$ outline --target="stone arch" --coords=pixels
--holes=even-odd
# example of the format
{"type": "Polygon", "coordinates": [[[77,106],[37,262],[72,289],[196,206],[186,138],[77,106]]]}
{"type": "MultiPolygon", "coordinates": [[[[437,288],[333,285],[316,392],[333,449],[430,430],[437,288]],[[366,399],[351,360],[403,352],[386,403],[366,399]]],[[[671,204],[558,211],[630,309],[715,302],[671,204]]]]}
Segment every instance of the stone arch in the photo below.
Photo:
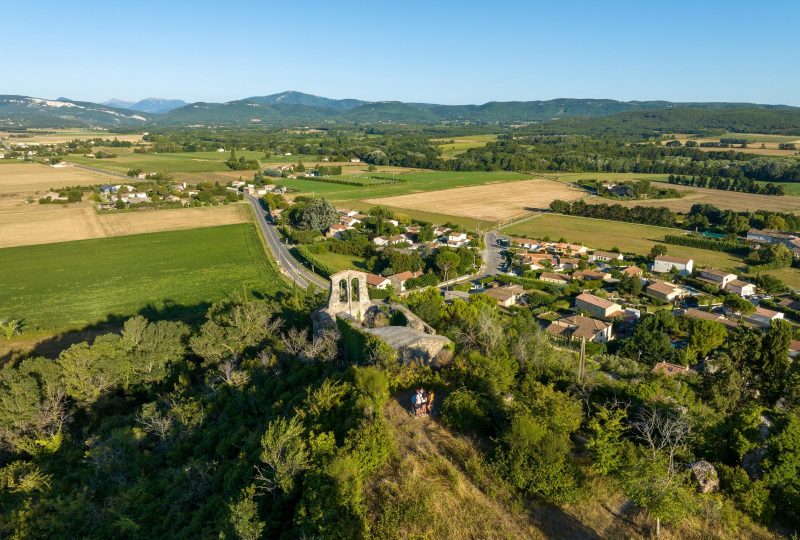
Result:
{"type": "Polygon", "coordinates": [[[333,316],[342,313],[346,313],[360,321],[371,305],[369,298],[365,273],[353,270],[345,270],[330,276],[330,294],[328,306],[328,312],[333,316]]]}

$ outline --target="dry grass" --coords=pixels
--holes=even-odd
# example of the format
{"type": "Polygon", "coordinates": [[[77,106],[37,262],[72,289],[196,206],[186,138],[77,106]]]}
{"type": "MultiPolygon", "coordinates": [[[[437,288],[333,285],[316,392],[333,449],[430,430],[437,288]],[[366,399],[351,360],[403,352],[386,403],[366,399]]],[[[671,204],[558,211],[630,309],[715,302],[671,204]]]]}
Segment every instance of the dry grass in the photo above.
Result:
{"type": "Polygon", "coordinates": [[[57,144],[69,142],[76,139],[83,140],[87,140],[97,138],[124,141],[138,143],[142,141],[142,134],[121,134],[110,132],[98,131],[66,130],[49,130],[46,132],[40,132],[30,131],[26,133],[31,137],[19,137],[11,136],[10,138],[8,133],[0,133],[0,138],[7,138],[10,144],[57,144]]]}
{"type": "Polygon", "coordinates": [[[36,163],[5,163],[0,165],[0,194],[17,193],[35,194],[36,193],[69,186],[81,185],[86,186],[108,183],[110,177],[103,174],[75,167],[56,168],[36,163]]]}
{"type": "Polygon", "coordinates": [[[243,223],[249,221],[251,216],[249,206],[245,204],[239,204],[211,207],[97,214],[90,203],[86,202],[76,205],[53,205],[25,204],[23,200],[0,197],[0,248],[25,245],[42,244],[154,232],[243,223]]]}
{"type": "Polygon", "coordinates": [[[585,197],[585,191],[573,187],[567,184],[544,179],[533,179],[520,181],[489,184],[479,186],[458,188],[390,197],[367,199],[366,202],[400,208],[468,217],[480,220],[497,222],[530,212],[546,209],[554,199],[575,200],[585,197]]]}
{"type": "Polygon", "coordinates": [[[592,197],[586,202],[611,204],[618,203],[624,206],[643,206],[666,207],[673,211],[684,213],[689,211],[692,205],[700,203],[711,204],[721,209],[727,209],[739,211],[754,210],[769,210],[794,213],[800,211],[800,197],[788,196],[774,196],[754,194],[677,185],[669,185],[673,188],[688,193],[680,199],[665,199],[618,201],[597,197],[592,197]]]}

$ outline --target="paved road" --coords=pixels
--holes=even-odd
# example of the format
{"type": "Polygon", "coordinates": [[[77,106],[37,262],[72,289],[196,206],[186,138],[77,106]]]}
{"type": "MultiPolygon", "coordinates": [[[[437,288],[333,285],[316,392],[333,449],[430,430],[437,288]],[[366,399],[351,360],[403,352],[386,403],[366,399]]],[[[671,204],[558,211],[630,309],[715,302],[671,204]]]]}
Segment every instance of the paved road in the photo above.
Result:
{"type": "Polygon", "coordinates": [[[498,230],[488,231],[484,238],[485,249],[484,256],[484,276],[496,275],[500,273],[500,267],[504,260],[501,247],[497,245],[497,241],[502,235],[498,230]]]}
{"type": "Polygon", "coordinates": [[[257,217],[257,222],[270,250],[280,269],[285,274],[299,286],[305,289],[311,284],[324,290],[329,287],[329,283],[321,277],[314,274],[307,269],[298,261],[293,256],[282,242],[274,224],[266,219],[266,214],[257,198],[249,195],[244,195],[253,208],[257,217]]]}

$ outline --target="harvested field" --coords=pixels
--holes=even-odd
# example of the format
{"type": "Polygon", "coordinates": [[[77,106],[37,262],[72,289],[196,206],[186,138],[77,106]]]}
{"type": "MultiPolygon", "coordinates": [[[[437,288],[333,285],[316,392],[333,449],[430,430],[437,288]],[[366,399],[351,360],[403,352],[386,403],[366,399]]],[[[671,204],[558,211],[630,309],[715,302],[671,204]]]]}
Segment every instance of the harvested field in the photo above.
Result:
{"type": "Polygon", "coordinates": [[[97,214],[90,202],[69,206],[29,204],[8,198],[0,198],[0,248],[120,236],[163,231],[180,230],[248,222],[252,218],[248,204],[239,204],[209,207],[97,214]]]}
{"type": "Polygon", "coordinates": [[[87,140],[97,138],[123,141],[135,143],[141,142],[142,138],[142,134],[134,134],[128,133],[122,134],[98,130],[49,130],[40,132],[34,131],[29,131],[22,136],[19,134],[0,133],[0,138],[6,138],[10,144],[58,144],[72,141],[76,139],[83,140],[87,140]]]}
{"type": "Polygon", "coordinates": [[[41,191],[47,191],[52,188],[58,189],[68,186],[81,185],[85,186],[109,183],[109,176],[77,167],[56,168],[41,164],[33,163],[5,163],[0,166],[0,194],[9,193],[25,193],[34,194],[41,191]]]}
{"type": "Polygon", "coordinates": [[[624,206],[645,206],[666,207],[675,212],[688,212],[693,204],[703,203],[712,204],[721,209],[727,209],[739,211],[754,210],[769,210],[785,212],[800,212],[800,198],[793,196],[774,196],[745,193],[677,185],[669,186],[680,191],[694,191],[679,199],[663,199],[618,201],[597,197],[590,197],[586,202],[613,204],[618,203],[624,206]]]}
{"type": "Polygon", "coordinates": [[[449,215],[464,216],[487,221],[502,221],[529,212],[547,209],[554,199],[577,200],[586,196],[586,192],[564,183],[543,179],[533,179],[443,190],[365,200],[370,203],[430,212],[445,213],[449,215]]]}

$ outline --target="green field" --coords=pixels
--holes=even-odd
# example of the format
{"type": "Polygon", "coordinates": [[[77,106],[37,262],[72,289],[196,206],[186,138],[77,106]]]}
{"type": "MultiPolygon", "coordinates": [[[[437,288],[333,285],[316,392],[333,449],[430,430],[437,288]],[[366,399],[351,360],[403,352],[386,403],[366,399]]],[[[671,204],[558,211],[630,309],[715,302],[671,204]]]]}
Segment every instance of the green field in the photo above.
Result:
{"type": "MultiPolygon", "coordinates": [[[[117,154],[117,158],[108,158],[100,159],[71,155],[65,158],[67,161],[117,172],[126,172],[131,169],[141,169],[147,172],[161,172],[165,173],[182,172],[213,172],[230,170],[224,163],[230,156],[230,152],[193,152],[177,153],[143,154],[128,152],[124,149],[109,148],[104,150],[117,154]]],[[[263,152],[251,151],[242,151],[236,153],[237,158],[258,159],[263,156],[263,152]]],[[[252,176],[251,172],[241,171],[246,176],[252,176]]]]}
{"type": "MultiPolygon", "coordinates": [[[[800,182],[772,182],[775,184],[783,186],[786,195],[796,196],[800,196],[800,182]]],[[[770,182],[762,181],[756,181],[760,185],[765,185],[770,182]]]]}
{"type": "Polygon", "coordinates": [[[446,159],[450,159],[472,148],[483,147],[488,143],[496,140],[499,136],[495,134],[484,134],[482,135],[476,135],[456,137],[440,139],[432,139],[432,142],[438,143],[442,151],[442,157],[446,159]]]}
{"type": "Polygon", "coordinates": [[[274,264],[266,257],[258,232],[252,224],[233,225],[51,244],[0,249],[0,318],[22,318],[28,329],[78,328],[110,319],[133,316],[143,310],[146,315],[153,312],[176,318],[192,319],[204,310],[204,306],[234,292],[269,293],[284,287],[284,283],[274,264]]]}
{"type": "Polygon", "coordinates": [[[365,263],[365,259],[362,257],[351,255],[328,252],[325,252],[320,254],[314,254],[314,258],[320,262],[328,265],[337,270],[353,269],[366,270],[365,263]]]}
{"type": "MultiPolygon", "coordinates": [[[[308,179],[284,179],[280,183],[304,195],[311,194],[325,197],[333,201],[348,201],[362,199],[384,197],[459,187],[480,185],[495,182],[502,182],[531,179],[531,175],[511,172],[469,172],[447,171],[415,171],[393,175],[398,179],[406,180],[393,184],[385,184],[373,186],[356,186],[336,184],[315,181],[308,179]]],[[[391,173],[374,173],[380,176],[391,176],[391,173]]]]}

